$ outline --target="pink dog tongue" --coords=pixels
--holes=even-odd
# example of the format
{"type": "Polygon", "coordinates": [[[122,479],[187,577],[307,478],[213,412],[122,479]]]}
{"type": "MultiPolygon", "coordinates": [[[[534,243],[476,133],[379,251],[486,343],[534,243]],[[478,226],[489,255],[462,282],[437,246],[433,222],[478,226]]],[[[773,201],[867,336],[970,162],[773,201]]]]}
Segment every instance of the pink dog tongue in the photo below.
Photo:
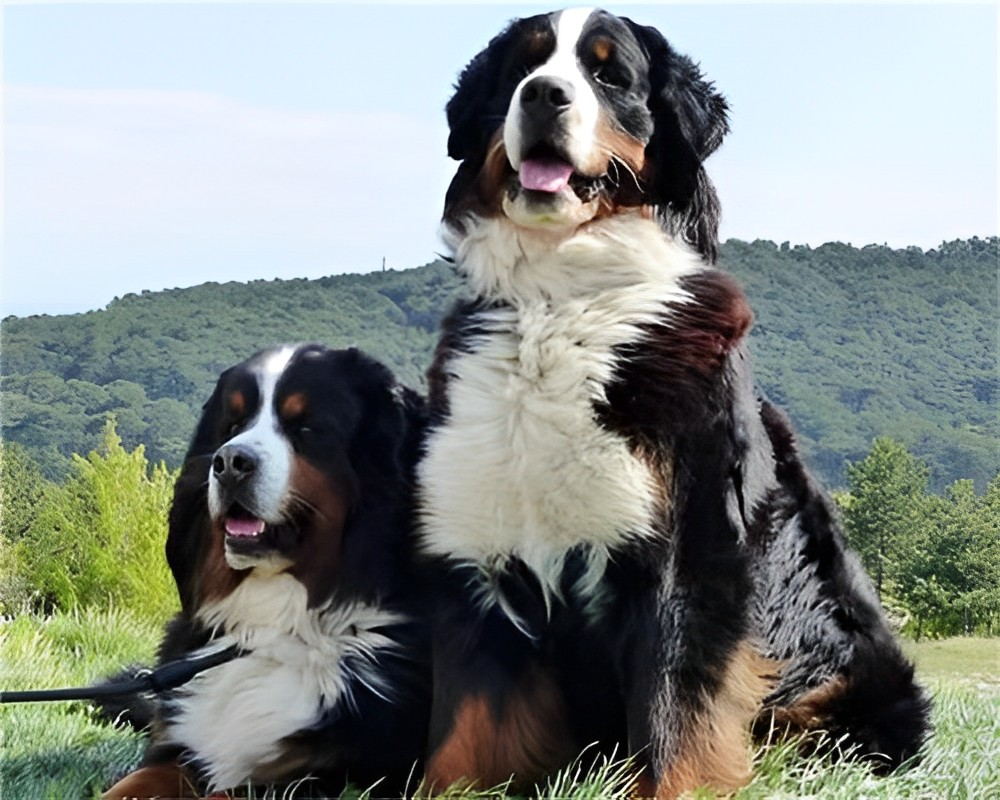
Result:
{"type": "Polygon", "coordinates": [[[246,537],[255,536],[263,532],[266,524],[263,520],[252,518],[234,518],[230,517],[225,520],[225,530],[229,535],[239,537],[246,537]]]}
{"type": "Polygon", "coordinates": [[[573,166],[563,161],[555,159],[529,159],[522,162],[519,172],[519,178],[523,188],[530,190],[554,193],[559,191],[567,185],[573,172],[573,166]]]}

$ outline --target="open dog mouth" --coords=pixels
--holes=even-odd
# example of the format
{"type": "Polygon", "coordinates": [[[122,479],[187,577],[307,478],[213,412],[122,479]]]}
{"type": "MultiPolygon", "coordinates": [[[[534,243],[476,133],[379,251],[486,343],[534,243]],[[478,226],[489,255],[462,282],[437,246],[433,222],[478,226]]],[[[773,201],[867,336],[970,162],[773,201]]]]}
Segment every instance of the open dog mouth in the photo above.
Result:
{"type": "Polygon", "coordinates": [[[225,533],[224,539],[226,551],[236,556],[256,558],[268,556],[269,554],[290,552],[297,544],[301,535],[301,520],[288,518],[275,523],[269,523],[237,501],[232,504],[219,521],[225,533]]]}
{"type": "Polygon", "coordinates": [[[267,525],[265,521],[259,518],[237,502],[233,504],[223,517],[223,525],[226,535],[227,541],[234,540],[242,542],[253,541],[258,541],[266,531],[267,525]]]}
{"type": "Polygon", "coordinates": [[[224,541],[226,552],[241,557],[259,558],[275,554],[291,554],[299,544],[310,523],[311,513],[306,506],[296,507],[276,522],[269,522],[260,517],[249,508],[235,500],[216,522],[224,531],[224,541]]]}
{"type": "Polygon", "coordinates": [[[601,178],[586,176],[576,172],[572,164],[555,147],[545,144],[540,144],[531,148],[522,160],[518,173],[518,180],[522,189],[545,194],[556,194],[569,187],[582,197],[593,193],[599,186],[601,178]]]}

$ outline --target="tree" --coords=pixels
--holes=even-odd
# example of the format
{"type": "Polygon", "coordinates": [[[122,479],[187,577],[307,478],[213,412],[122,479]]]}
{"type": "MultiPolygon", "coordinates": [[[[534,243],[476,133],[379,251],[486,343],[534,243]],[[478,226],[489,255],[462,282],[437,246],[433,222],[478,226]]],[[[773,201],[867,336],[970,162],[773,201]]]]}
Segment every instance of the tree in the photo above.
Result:
{"type": "Polygon", "coordinates": [[[16,543],[28,532],[36,516],[40,502],[50,485],[43,475],[39,467],[28,454],[27,450],[17,443],[0,442],[0,614],[14,614],[29,603],[32,595],[32,587],[24,577],[15,547],[16,543]]]}
{"type": "Polygon", "coordinates": [[[101,447],[84,458],[74,455],[71,475],[64,485],[51,487],[43,496],[36,516],[17,545],[16,553],[25,577],[49,604],[64,609],[113,604],[158,620],[165,620],[177,607],[176,593],[164,554],[168,513],[175,476],[162,463],[150,468],[141,445],[130,451],[124,449],[111,417],[103,429],[101,447]]]}
{"type": "Polygon", "coordinates": [[[896,593],[917,617],[916,634],[918,639],[925,632],[937,635],[970,634],[977,631],[991,633],[1000,610],[1000,514],[993,497],[995,479],[986,495],[978,497],[970,480],[957,481],[940,496],[929,496],[926,505],[926,521],[915,547],[906,552],[898,565],[896,593]]]}
{"type": "Polygon", "coordinates": [[[927,466],[899,443],[885,438],[876,440],[866,458],[848,467],[851,492],[837,497],[851,542],[874,578],[881,598],[902,607],[911,618],[903,627],[921,638],[924,634],[935,636],[993,632],[1000,619],[1000,474],[993,478],[983,495],[977,495],[972,480],[957,480],[940,495],[927,493],[927,466]]]}
{"type": "Polygon", "coordinates": [[[991,482],[985,495],[977,497],[971,480],[958,481],[945,491],[946,515],[940,526],[942,543],[946,549],[943,560],[946,570],[944,579],[952,592],[954,617],[963,634],[970,634],[979,629],[992,630],[993,623],[1000,611],[1000,508],[996,503],[1000,480],[1000,475],[991,482]]]}
{"type": "Polygon", "coordinates": [[[44,477],[41,470],[22,445],[12,442],[0,442],[0,537],[8,543],[16,542],[26,533],[36,515],[39,503],[49,483],[44,477]]]}
{"type": "MultiPolygon", "coordinates": [[[[996,268],[1000,238],[953,241],[934,251],[826,244],[816,248],[731,240],[720,249],[720,264],[744,282],[757,319],[750,336],[759,386],[794,419],[805,454],[829,486],[845,486],[845,463],[864,458],[874,436],[891,435],[929,464],[934,492],[961,478],[973,478],[980,492],[1000,467],[996,405],[1000,392],[995,349],[996,291],[996,268]]],[[[336,346],[359,345],[387,363],[402,381],[420,387],[436,341],[439,319],[461,287],[453,266],[440,261],[418,269],[326,278],[204,285],[121,297],[102,310],[84,314],[4,319],[0,325],[4,436],[24,444],[49,478],[61,478],[69,455],[94,449],[107,412],[115,412],[125,445],[147,444],[146,456],[178,466],[199,411],[221,371],[263,347],[289,341],[314,340],[336,346]]]]}
{"type": "Polygon", "coordinates": [[[982,500],[982,529],[983,543],[975,545],[980,554],[978,559],[982,569],[977,597],[978,608],[987,619],[987,634],[994,635],[1000,625],[1000,473],[998,473],[988,485],[982,500]]]}
{"type": "Polygon", "coordinates": [[[869,454],[864,459],[847,467],[850,490],[850,501],[845,509],[845,525],[850,543],[858,552],[874,580],[880,599],[887,583],[893,579],[903,551],[912,549],[924,530],[929,468],[898,442],[886,437],[876,439],[869,454]]]}

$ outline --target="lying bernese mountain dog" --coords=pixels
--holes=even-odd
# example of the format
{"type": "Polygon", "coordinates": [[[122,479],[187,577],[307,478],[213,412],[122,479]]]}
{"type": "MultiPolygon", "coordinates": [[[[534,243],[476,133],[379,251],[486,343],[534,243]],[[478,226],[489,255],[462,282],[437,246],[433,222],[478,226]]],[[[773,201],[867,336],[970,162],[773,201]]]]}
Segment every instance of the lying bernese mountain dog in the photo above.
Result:
{"type": "Polygon", "coordinates": [[[108,789],[105,797],[186,797],[253,783],[278,783],[314,776],[321,791],[337,795],[348,780],[361,788],[379,782],[379,794],[399,795],[425,750],[430,683],[426,635],[411,573],[411,479],[423,424],[423,401],[396,383],[386,368],[356,350],[332,350],[315,344],[267,350],[224,372],[203,412],[175,489],[166,550],[183,608],[169,626],[159,652],[160,663],[238,645],[241,656],[212,668],[160,700],[143,766],[108,789]]]}
{"type": "Polygon", "coordinates": [[[785,417],[755,395],[745,343],[752,311],[735,280],[714,269],[719,203],[703,164],[727,132],[726,103],[691,60],[675,52],[657,31],[599,10],[575,9],[513,21],[463,71],[447,108],[450,156],[461,163],[446,195],[443,232],[469,291],[448,316],[429,376],[430,425],[418,476],[421,547],[438,571],[433,637],[434,685],[426,782],[436,789],[458,782],[528,786],[564,766],[588,744],[637,759],[640,795],[670,798],[702,784],[729,791],[748,779],[750,728],[823,729],[883,770],[914,756],[927,732],[928,703],[890,632],[868,580],[845,543],[829,501],[804,468],[785,417]]]}

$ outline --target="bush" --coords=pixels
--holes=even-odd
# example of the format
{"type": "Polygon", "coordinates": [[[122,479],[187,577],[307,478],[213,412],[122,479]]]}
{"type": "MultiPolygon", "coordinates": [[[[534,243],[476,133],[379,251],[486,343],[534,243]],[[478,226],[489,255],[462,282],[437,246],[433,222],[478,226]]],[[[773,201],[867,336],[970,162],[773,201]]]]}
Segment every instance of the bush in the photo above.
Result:
{"type": "Polygon", "coordinates": [[[31,601],[34,593],[29,582],[23,577],[15,549],[15,545],[29,529],[36,516],[41,500],[50,484],[44,477],[40,468],[20,444],[0,441],[0,615],[11,615],[26,607],[31,601]]]}
{"type": "Polygon", "coordinates": [[[165,620],[178,606],[173,581],[164,556],[168,512],[175,475],[162,464],[150,468],[141,445],[129,452],[124,449],[112,419],[104,426],[102,446],[84,458],[74,455],[71,475],[64,485],[49,487],[43,495],[33,521],[15,546],[15,556],[23,576],[49,606],[64,610],[113,605],[152,620],[165,620]]]}
{"type": "Polygon", "coordinates": [[[30,584],[22,574],[19,562],[13,546],[6,538],[0,535],[0,616],[12,616],[21,610],[28,607],[32,600],[34,593],[30,584]]]}

